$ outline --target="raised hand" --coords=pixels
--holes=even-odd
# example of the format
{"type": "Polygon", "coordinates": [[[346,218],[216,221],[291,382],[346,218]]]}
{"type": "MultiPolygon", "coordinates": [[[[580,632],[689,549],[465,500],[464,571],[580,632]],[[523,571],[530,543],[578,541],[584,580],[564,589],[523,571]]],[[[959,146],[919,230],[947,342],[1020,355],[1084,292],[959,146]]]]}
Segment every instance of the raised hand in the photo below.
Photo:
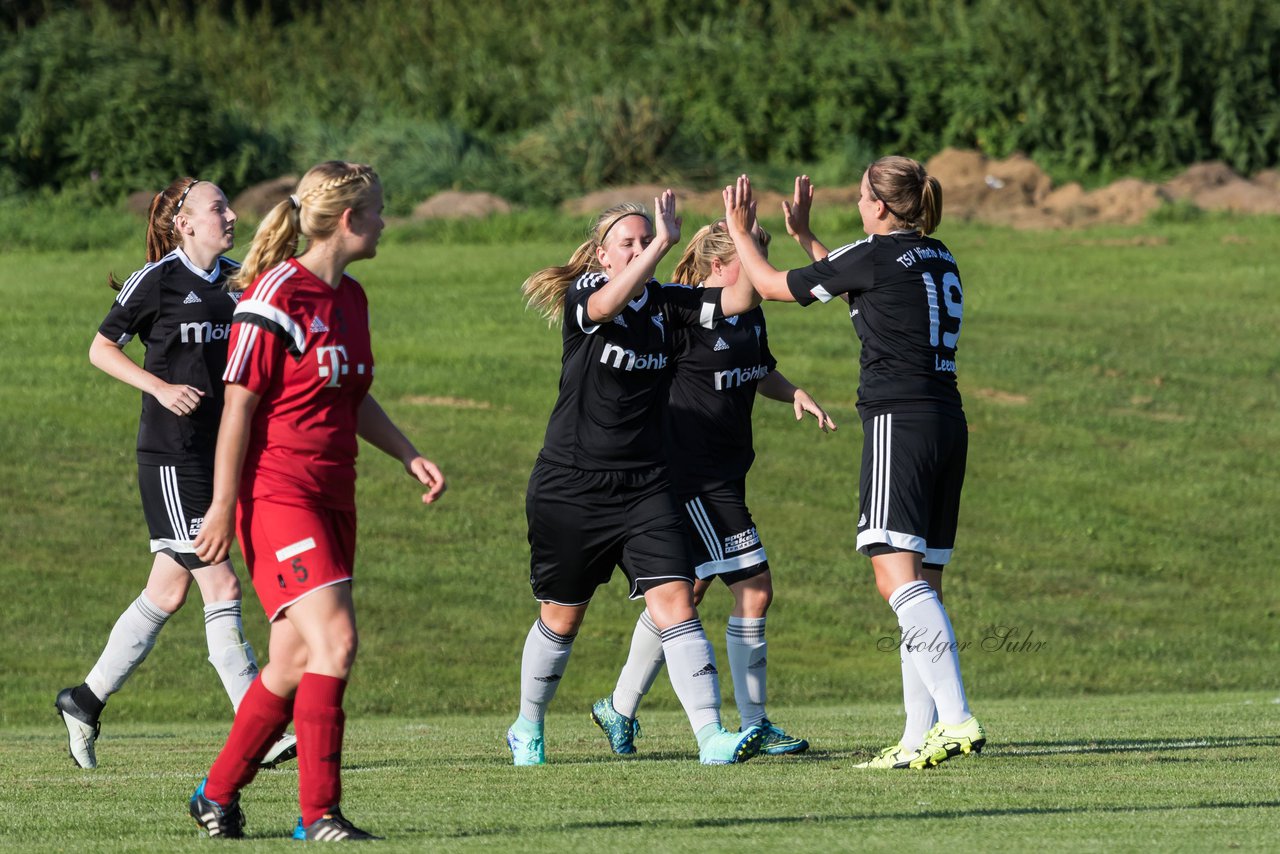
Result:
{"type": "Polygon", "coordinates": [[[750,181],[746,174],[739,176],[734,184],[726,186],[722,194],[724,199],[726,223],[731,233],[736,232],[750,234],[755,224],[755,202],[752,196],[750,181]]]}
{"type": "Polygon", "coordinates": [[[663,242],[670,247],[679,242],[681,232],[682,218],[676,215],[676,198],[674,192],[670,189],[666,189],[662,194],[654,200],[656,213],[655,222],[655,242],[663,242]]]}
{"type": "Polygon", "coordinates": [[[789,235],[798,239],[811,236],[810,223],[810,214],[814,192],[814,188],[808,176],[804,175],[795,178],[793,197],[790,202],[784,200],[782,204],[786,229],[789,235]]]}

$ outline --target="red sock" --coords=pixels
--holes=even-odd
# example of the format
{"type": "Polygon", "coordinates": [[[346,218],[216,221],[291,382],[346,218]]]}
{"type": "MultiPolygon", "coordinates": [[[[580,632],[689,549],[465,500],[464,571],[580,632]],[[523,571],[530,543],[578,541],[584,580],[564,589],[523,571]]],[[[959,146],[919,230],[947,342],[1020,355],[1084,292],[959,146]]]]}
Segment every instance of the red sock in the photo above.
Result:
{"type": "Polygon", "coordinates": [[[308,826],[339,805],[341,793],[341,754],[345,720],[342,702],[347,680],[313,673],[304,673],[296,693],[294,719],[298,742],[299,798],[304,825],[308,826]]]}
{"type": "Polygon", "coordinates": [[[252,781],[259,768],[259,763],[268,750],[282,735],[293,715],[294,699],[276,696],[262,684],[261,678],[256,678],[252,683],[241,702],[226,742],[209,772],[205,790],[206,797],[221,805],[229,804],[242,788],[252,781]]]}

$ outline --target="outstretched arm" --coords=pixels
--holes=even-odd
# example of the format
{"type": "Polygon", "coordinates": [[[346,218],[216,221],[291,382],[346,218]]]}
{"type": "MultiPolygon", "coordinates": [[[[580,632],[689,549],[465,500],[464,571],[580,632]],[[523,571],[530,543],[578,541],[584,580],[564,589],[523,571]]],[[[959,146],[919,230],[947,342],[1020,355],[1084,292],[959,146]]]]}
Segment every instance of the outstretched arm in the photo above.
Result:
{"type": "Polygon", "coordinates": [[[667,253],[680,239],[681,218],[675,214],[676,204],[674,192],[668,188],[660,197],[655,198],[655,232],[653,240],[622,270],[610,278],[609,282],[594,292],[587,300],[587,317],[593,323],[604,323],[610,321],[621,312],[628,302],[638,297],[652,277],[658,264],[667,253]]]}
{"type": "Polygon", "coordinates": [[[751,234],[755,218],[755,211],[749,179],[745,174],[737,178],[736,184],[727,186],[723,192],[726,222],[743,270],[754,288],[763,299],[775,301],[795,301],[787,285],[786,272],[777,270],[765,257],[751,234]]]}
{"type": "Polygon", "coordinates": [[[436,464],[420,455],[412,443],[394,424],[372,395],[366,395],[359,407],[357,431],[359,436],[380,450],[401,462],[408,473],[429,490],[423,496],[423,503],[430,504],[439,498],[447,488],[444,476],[436,464]]]}
{"type": "Polygon", "coordinates": [[[838,430],[837,425],[807,392],[791,383],[780,373],[774,370],[757,384],[757,391],[770,399],[792,404],[797,422],[802,420],[806,412],[814,415],[820,428],[825,432],[838,430]]]}
{"type": "Polygon", "coordinates": [[[816,262],[827,257],[828,249],[815,237],[810,228],[810,216],[814,194],[814,188],[808,175],[796,176],[792,200],[788,202],[784,200],[782,204],[785,224],[788,234],[792,236],[811,259],[816,262]]]}

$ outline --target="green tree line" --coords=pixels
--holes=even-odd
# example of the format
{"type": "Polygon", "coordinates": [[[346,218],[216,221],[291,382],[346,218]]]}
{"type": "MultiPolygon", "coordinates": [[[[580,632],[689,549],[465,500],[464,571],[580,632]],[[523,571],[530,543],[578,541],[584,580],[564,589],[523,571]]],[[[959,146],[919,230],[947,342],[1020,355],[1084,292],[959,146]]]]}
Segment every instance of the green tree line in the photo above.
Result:
{"type": "Polygon", "coordinates": [[[1022,150],[1060,178],[1161,173],[1198,160],[1219,158],[1245,174],[1280,163],[1280,5],[1268,0],[952,0],[793,0],[656,0],[630,5],[608,0],[485,0],[294,0],[143,0],[139,2],[30,0],[8,4],[0,46],[0,193],[75,192],[106,201],[192,171],[235,188],[336,155],[375,162],[402,207],[442,188],[486,189],[526,203],[545,204],[603,185],[653,179],[709,184],[745,167],[781,176],[803,167],[825,182],[852,181],[870,158],[890,151],[924,158],[946,146],[977,148],[995,157],[1022,150]]]}

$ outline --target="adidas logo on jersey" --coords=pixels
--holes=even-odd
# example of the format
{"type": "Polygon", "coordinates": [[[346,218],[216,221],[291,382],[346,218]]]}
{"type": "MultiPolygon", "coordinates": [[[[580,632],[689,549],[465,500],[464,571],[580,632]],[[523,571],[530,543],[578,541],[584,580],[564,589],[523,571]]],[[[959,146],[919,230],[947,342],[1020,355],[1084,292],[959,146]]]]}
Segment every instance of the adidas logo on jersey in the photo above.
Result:
{"type": "Polygon", "coordinates": [[[202,303],[201,299],[194,291],[190,291],[182,303],[186,305],[202,303]]]}
{"type": "Polygon", "coordinates": [[[309,329],[310,333],[315,334],[328,332],[330,330],[318,316],[312,320],[309,329]]]}
{"type": "Polygon", "coordinates": [[[718,339],[714,347],[714,351],[721,351],[729,349],[729,345],[725,342],[723,338],[718,338],[718,339]]]}
{"type": "Polygon", "coordinates": [[[628,326],[624,318],[620,314],[613,319],[614,323],[623,327],[627,328],[628,326]]]}

